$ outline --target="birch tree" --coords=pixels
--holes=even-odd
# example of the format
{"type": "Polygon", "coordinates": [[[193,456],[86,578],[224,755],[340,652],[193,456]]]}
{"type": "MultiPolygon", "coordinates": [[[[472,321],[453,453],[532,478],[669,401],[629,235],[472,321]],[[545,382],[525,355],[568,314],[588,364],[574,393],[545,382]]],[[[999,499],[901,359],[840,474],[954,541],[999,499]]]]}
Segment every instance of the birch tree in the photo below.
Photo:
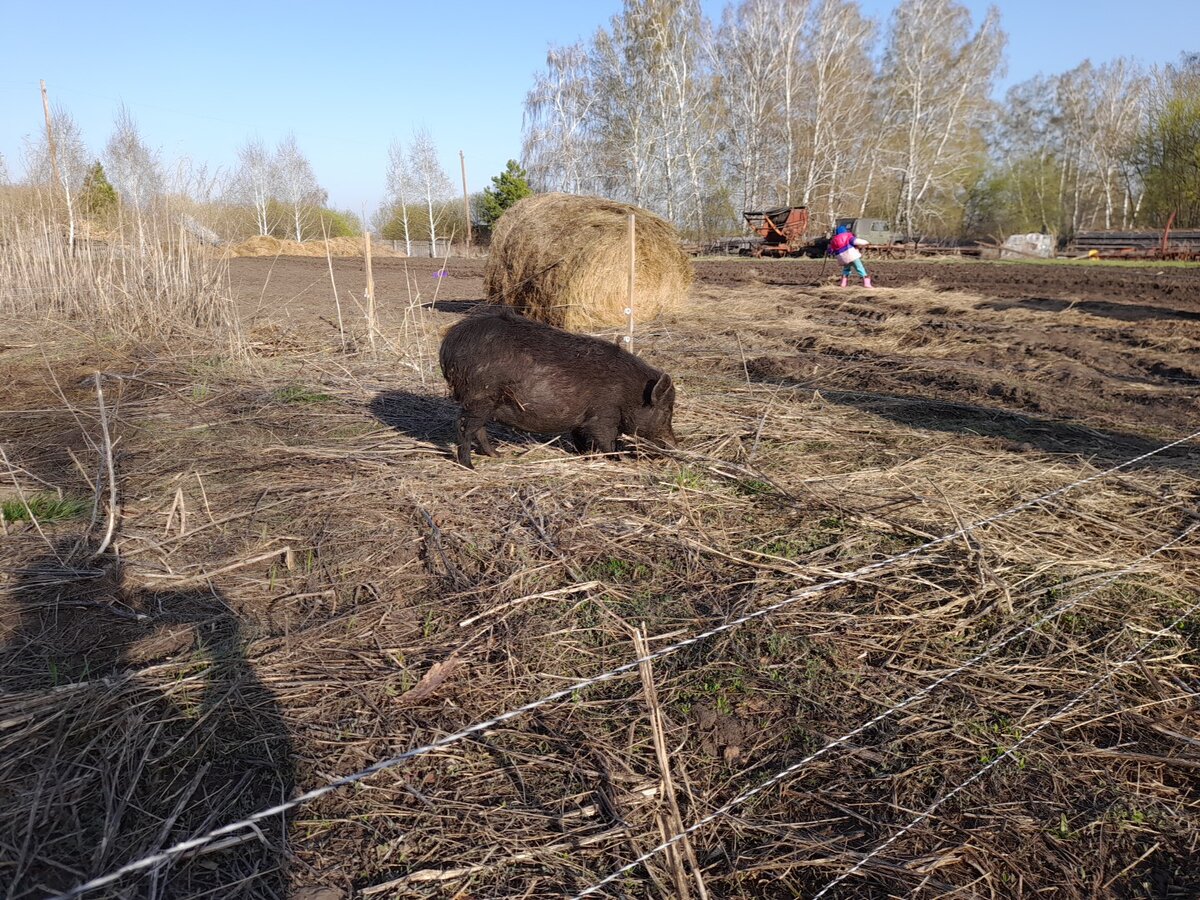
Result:
{"type": "Polygon", "coordinates": [[[863,208],[868,204],[872,177],[868,166],[880,140],[880,129],[873,113],[871,85],[876,74],[867,50],[874,43],[875,24],[863,16],[857,3],[840,0],[821,0],[809,17],[801,45],[804,49],[801,76],[806,88],[794,109],[802,138],[800,160],[802,166],[798,189],[798,204],[812,208],[823,194],[829,228],[852,197],[861,199],[863,208]]]}
{"type": "Polygon", "coordinates": [[[971,34],[971,17],[967,8],[951,0],[901,0],[892,16],[883,65],[890,127],[895,137],[895,162],[892,168],[900,180],[896,220],[908,238],[937,216],[936,203],[949,197],[956,186],[960,186],[981,155],[982,147],[979,137],[994,81],[1000,71],[1005,37],[1000,27],[998,9],[990,8],[977,32],[971,34]]]}
{"type": "Polygon", "coordinates": [[[800,75],[799,47],[808,15],[809,3],[797,0],[788,0],[780,4],[781,18],[778,39],[781,45],[781,70],[777,75],[781,95],[784,124],[784,151],[785,159],[783,193],[786,205],[792,205],[795,184],[797,133],[796,108],[800,98],[800,91],[807,88],[800,75]]]}
{"type": "Polygon", "coordinates": [[[629,201],[637,206],[656,207],[659,199],[651,168],[658,151],[657,136],[647,98],[653,89],[653,73],[640,62],[633,36],[622,17],[613,17],[610,30],[601,29],[596,33],[591,59],[592,80],[595,97],[593,130],[597,137],[592,154],[597,187],[608,196],[629,201]]]}
{"type": "Polygon", "coordinates": [[[780,66],[780,48],[778,40],[778,3],[773,0],[745,0],[736,7],[727,6],[715,41],[716,81],[724,86],[723,123],[725,171],[738,182],[737,195],[743,210],[759,209],[776,202],[774,183],[783,131],[782,116],[775,86],[775,78],[780,66]],[[728,90],[729,85],[738,85],[738,90],[728,90]]]}
{"type": "Polygon", "coordinates": [[[141,213],[163,193],[165,180],[160,154],[148,147],[142,138],[135,120],[127,107],[122,104],[118,109],[113,132],[108,141],[104,154],[105,167],[110,181],[119,194],[123,204],[141,213]]]}
{"type": "Polygon", "coordinates": [[[401,142],[394,139],[389,146],[386,178],[387,192],[391,208],[399,217],[401,222],[406,256],[412,256],[412,231],[410,227],[410,213],[409,208],[416,195],[416,190],[407,155],[401,142]]]}
{"type": "Polygon", "coordinates": [[[297,243],[303,240],[305,231],[309,229],[316,215],[326,201],[327,195],[318,183],[310,163],[299,148],[294,133],[289,133],[278,145],[274,161],[281,201],[287,206],[291,222],[291,230],[297,243]]]}
{"type": "Polygon", "coordinates": [[[535,73],[533,87],[526,95],[523,120],[523,157],[531,179],[541,190],[585,193],[594,180],[588,167],[590,150],[589,120],[596,99],[591,74],[589,56],[583,42],[565,47],[551,47],[547,53],[545,72],[535,73]]]}
{"type": "Polygon", "coordinates": [[[444,208],[441,203],[452,193],[452,185],[439,160],[436,146],[428,131],[423,129],[414,133],[408,155],[409,169],[415,187],[425,208],[428,219],[431,258],[436,255],[436,247],[444,208]]]}
{"type": "Polygon", "coordinates": [[[876,22],[863,14],[857,0],[739,0],[726,8],[715,36],[697,0],[624,0],[621,10],[586,43],[552,49],[525,100],[524,159],[539,187],[591,191],[650,208],[688,231],[704,230],[718,204],[740,203],[742,209],[781,204],[804,205],[827,216],[892,208],[906,232],[954,220],[985,160],[984,127],[993,108],[989,93],[1000,68],[1004,39],[994,8],[977,29],[959,0],[901,0],[887,33],[886,64],[875,66],[876,22]]]}
{"type": "Polygon", "coordinates": [[[676,223],[695,228],[701,225],[712,129],[710,35],[697,0],[626,0],[621,14],[612,18],[609,29],[598,31],[594,44],[592,72],[598,102],[595,132],[600,138],[598,159],[612,195],[625,196],[634,203],[654,209],[676,223]]]}
{"type": "Polygon", "coordinates": [[[712,108],[707,71],[712,53],[712,36],[697,0],[678,2],[657,0],[645,4],[641,11],[643,18],[641,26],[645,38],[649,40],[651,69],[656,74],[658,89],[651,99],[661,132],[659,160],[663,167],[668,217],[697,233],[704,227],[704,198],[711,130],[712,108]]]}
{"type": "Polygon", "coordinates": [[[1090,61],[1086,61],[1079,66],[1056,77],[1054,102],[1062,165],[1060,175],[1061,195],[1065,215],[1064,232],[1071,235],[1081,228],[1087,214],[1089,185],[1086,175],[1089,158],[1091,104],[1089,98],[1093,73],[1090,61]]]}
{"type": "Polygon", "coordinates": [[[247,141],[238,151],[238,167],[233,184],[235,200],[248,204],[253,208],[257,233],[262,236],[270,236],[273,225],[270,206],[278,193],[278,170],[273,156],[260,139],[255,138],[247,141]]]}
{"type": "Polygon", "coordinates": [[[1091,150],[1092,159],[1102,192],[1104,209],[1103,228],[1112,228],[1119,223],[1122,228],[1129,227],[1140,200],[1138,186],[1131,160],[1135,138],[1145,129],[1149,83],[1149,79],[1134,61],[1121,57],[1099,66],[1092,83],[1091,150]]]}
{"type": "Polygon", "coordinates": [[[1185,54],[1178,64],[1159,68],[1152,73],[1146,129],[1137,142],[1135,159],[1145,187],[1146,199],[1145,221],[1157,227],[1164,227],[1174,214],[1175,227],[1200,228],[1200,54],[1185,54]]]}
{"type": "Polygon", "coordinates": [[[48,136],[42,131],[36,139],[26,139],[24,146],[25,183],[29,186],[47,192],[48,197],[65,194],[73,201],[81,187],[92,162],[80,129],[70,114],[61,108],[52,110],[51,121],[56,161],[59,174],[59,183],[55,183],[48,136]]]}
{"type": "Polygon", "coordinates": [[[1064,142],[1061,127],[1061,117],[1056,105],[1056,79],[1037,76],[1009,89],[1002,107],[998,125],[992,136],[993,154],[1004,174],[1003,188],[1008,194],[1007,201],[1013,206],[1011,230],[1025,231],[1062,232],[1064,225],[1064,142]]]}

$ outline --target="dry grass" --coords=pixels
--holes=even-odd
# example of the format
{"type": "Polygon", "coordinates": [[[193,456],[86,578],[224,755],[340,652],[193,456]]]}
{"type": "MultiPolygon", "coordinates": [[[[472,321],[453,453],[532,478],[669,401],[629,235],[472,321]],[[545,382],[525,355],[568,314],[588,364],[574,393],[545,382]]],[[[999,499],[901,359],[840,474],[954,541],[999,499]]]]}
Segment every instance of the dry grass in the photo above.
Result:
{"type": "Polygon", "coordinates": [[[674,227],[654,214],[636,207],[599,198],[550,193],[524,199],[505,213],[495,228],[485,275],[485,290],[490,301],[511,305],[529,316],[571,330],[620,325],[627,321],[629,252],[628,216],[636,214],[635,321],[650,321],[679,308],[692,281],[691,265],[674,227]]]}
{"type": "MultiPolygon", "coordinates": [[[[681,400],[675,424],[687,451],[668,458],[585,459],[517,435],[500,444],[505,456],[469,473],[449,460],[453,407],[394,358],[345,355],[312,338],[275,356],[261,343],[254,381],[221,360],[90,348],[27,329],[0,356],[10,379],[1,442],[25,491],[95,492],[100,434],[93,389],[60,373],[104,370],[122,494],[116,558],[91,559],[85,524],[13,524],[1,543],[4,630],[0,661],[0,809],[0,877],[22,898],[59,888],[635,658],[632,629],[645,622],[651,650],[776,602],[834,574],[885,558],[1106,466],[1074,454],[1013,450],[1005,439],[953,430],[953,406],[938,430],[829,400],[802,384],[757,378],[738,350],[762,315],[745,297],[705,298],[640,341],[643,354],[676,375],[681,400]],[[52,349],[61,397],[35,344],[52,349]]],[[[1196,461],[1176,452],[669,656],[653,665],[655,723],[636,672],[325,797],[227,847],[192,856],[92,896],[279,896],[318,884],[369,897],[556,897],[582,890],[660,841],[661,728],[685,825],[895,704],[1063,602],[1098,587],[1073,608],[691,837],[710,897],[809,896],[1071,699],[1194,600],[1195,539],[1121,572],[1195,521],[1196,461]]],[[[1192,618],[1094,698],[1045,731],[843,885],[839,896],[1193,896],[1200,811],[1195,795],[1200,622],[1192,618]]],[[[677,896],[678,885],[662,854],[615,885],[610,896],[677,896]]],[[[436,328],[406,331],[410,359],[433,358],[436,328]]]]}
{"type": "Polygon", "coordinates": [[[21,321],[55,321],[84,330],[121,339],[183,340],[190,343],[217,341],[227,352],[240,353],[243,342],[240,319],[229,292],[227,262],[180,230],[143,230],[126,239],[115,233],[104,240],[79,239],[72,250],[61,227],[27,220],[11,220],[0,224],[3,244],[0,254],[0,316],[21,321]]]}
{"type": "MultiPolygon", "coordinates": [[[[264,257],[281,256],[326,257],[326,243],[320,240],[300,242],[268,236],[254,236],[229,248],[229,254],[234,257],[264,257]]],[[[353,258],[362,257],[364,253],[363,238],[336,237],[328,239],[329,251],[332,256],[340,258],[353,258]]],[[[374,255],[380,257],[404,256],[377,242],[371,250],[374,255]]]]}

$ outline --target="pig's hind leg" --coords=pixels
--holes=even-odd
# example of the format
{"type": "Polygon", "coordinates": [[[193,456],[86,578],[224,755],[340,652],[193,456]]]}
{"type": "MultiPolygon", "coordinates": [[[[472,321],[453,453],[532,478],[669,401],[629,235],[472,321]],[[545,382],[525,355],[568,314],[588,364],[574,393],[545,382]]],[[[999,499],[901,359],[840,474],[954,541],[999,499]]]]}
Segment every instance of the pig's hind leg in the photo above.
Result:
{"type": "Polygon", "coordinates": [[[486,424],[479,427],[475,432],[475,440],[478,447],[481,452],[490,457],[498,457],[499,453],[495,449],[491,442],[486,428],[486,424]]]}

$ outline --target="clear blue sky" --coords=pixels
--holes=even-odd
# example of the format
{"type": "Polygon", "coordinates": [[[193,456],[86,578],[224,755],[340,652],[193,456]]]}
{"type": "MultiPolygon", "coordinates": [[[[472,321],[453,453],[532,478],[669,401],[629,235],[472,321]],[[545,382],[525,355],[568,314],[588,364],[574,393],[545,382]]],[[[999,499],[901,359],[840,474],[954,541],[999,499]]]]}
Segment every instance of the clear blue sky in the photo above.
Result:
{"type": "MultiPolygon", "coordinates": [[[[48,4],[3,0],[0,9],[3,51],[0,55],[0,148],[14,177],[20,172],[21,139],[43,127],[38,78],[46,79],[52,101],[71,112],[95,155],[104,149],[119,102],[129,106],[146,141],[170,158],[186,155],[224,168],[233,164],[237,147],[252,135],[272,144],[292,130],[335,206],[370,213],[382,196],[387,147],[393,137],[407,140],[416,126],[430,129],[449,173],[458,184],[458,150],[466,152],[470,191],[481,189],[520,149],[523,98],[549,44],[565,44],[590,35],[622,6],[618,0],[520,0],[507,4],[474,2],[377,3],[133,2],[48,4]]],[[[1185,50],[1200,50],[1200,0],[1155,0],[1140,7],[1125,0],[1004,0],[999,4],[1009,40],[1004,87],[1037,74],[1063,71],[1090,57],[1095,63],[1126,54],[1147,63],[1172,62],[1185,50]]],[[[885,20],[896,0],[861,0],[866,13],[885,20]]],[[[719,22],[724,0],[702,0],[709,17],[719,22]]],[[[987,0],[965,0],[979,20],[987,0]]]]}

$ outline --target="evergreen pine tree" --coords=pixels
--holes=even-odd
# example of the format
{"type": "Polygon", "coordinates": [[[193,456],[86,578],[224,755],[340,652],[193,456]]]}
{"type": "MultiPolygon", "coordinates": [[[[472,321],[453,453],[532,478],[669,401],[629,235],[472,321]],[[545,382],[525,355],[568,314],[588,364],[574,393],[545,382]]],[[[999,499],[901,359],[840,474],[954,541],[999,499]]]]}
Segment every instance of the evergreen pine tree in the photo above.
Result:
{"type": "Polygon", "coordinates": [[[510,159],[507,163],[506,170],[498,175],[492,177],[493,187],[484,189],[480,205],[480,211],[484,226],[491,226],[509,208],[522,199],[534,193],[527,180],[527,173],[516,161],[510,159]]]}
{"type": "Polygon", "coordinates": [[[82,206],[85,213],[91,216],[103,216],[116,210],[119,201],[116,190],[107,179],[102,164],[97,160],[89,170],[85,179],[81,195],[82,206]]]}

